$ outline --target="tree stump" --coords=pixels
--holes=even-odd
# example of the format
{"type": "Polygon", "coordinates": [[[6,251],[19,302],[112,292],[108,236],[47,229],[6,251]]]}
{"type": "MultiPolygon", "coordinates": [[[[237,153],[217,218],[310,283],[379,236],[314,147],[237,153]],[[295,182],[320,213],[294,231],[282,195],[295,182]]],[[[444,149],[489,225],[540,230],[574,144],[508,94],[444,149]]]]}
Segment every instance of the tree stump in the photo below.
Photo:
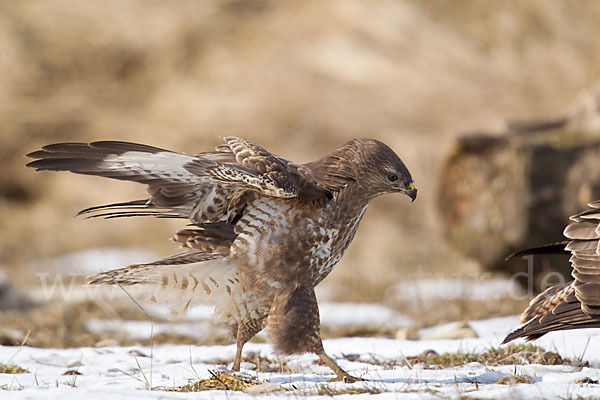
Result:
{"type": "Polygon", "coordinates": [[[505,257],[518,250],[563,241],[562,231],[568,223],[568,217],[584,209],[587,203],[600,198],[600,137],[568,130],[566,119],[540,123],[509,124],[507,131],[500,135],[484,134],[472,134],[461,137],[442,168],[440,175],[438,204],[444,227],[450,242],[464,254],[478,260],[487,271],[504,271],[511,275],[519,273],[519,281],[536,289],[561,281],[559,276],[548,277],[547,272],[559,272],[565,281],[570,280],[571,269],[567,257],[535,256],[531,267],[522,259],[505,261],[505,257]]]}

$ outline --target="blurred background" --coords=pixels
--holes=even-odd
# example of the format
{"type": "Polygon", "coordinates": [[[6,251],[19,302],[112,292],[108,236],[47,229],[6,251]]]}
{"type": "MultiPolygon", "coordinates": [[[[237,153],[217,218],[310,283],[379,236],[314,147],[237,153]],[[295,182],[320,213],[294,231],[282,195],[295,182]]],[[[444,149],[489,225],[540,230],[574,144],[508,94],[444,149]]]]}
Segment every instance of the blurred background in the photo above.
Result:
{"type": "MultiPolygon", "coordinates": [[[[584,206],[598,190],[568,187],[576,199],[553,214],[556,222],[547,230],[556,234],[531,241],[523,239],[533,228],[519,225],[532,218],[530,194],[548,178],[530,174],[540,144],[560,143],[566,132],[587,132],[566,144],[568,152],[595,141],[598,108],[593,85],[600,78],[600,3],[592,0],[514,2],[419,0],[272,1],[246,0],[182,1],[114,0],[101,1],[0,1],[0,261],[2,317],[15,335],[32,330],[32,344],[61,346],[96,343],[104,338],[87,324],[89,316],[144,318],[118,306],[86,302],[76,306],[55,305],[36,293],[43,272],[50,277],[75,271],[83,274],[174,253],[175,245],[167,240],[184,222],[143,219],[86,221],[73,215],[88,206],[144,197],[143,186],[63,173],[37,173],[25,168],[25,154],[51,142],[113,139],[140,142],[187,153],[205,152],[220,143],[219,136],[242,136],[294,162],[309,162],[355,136],[377,138],[392,147],[410,168],[420,193],[412,205],[404,196],[384,196],[371,203],[349,252],[323,284],[319,298],[335,302],[377,302],[410,316],[418,327],[461,318],[519,313],[528,297],[511,295],[521,290],[501,280],[520,270],[527,271],[525,263],[504,272],[498,261],[520,245],[560,238],[568,213],[584,206]],[[472,210],[500,199],[499,214],[471,222],[468,234],[461,230],[467,215],[480,215],[472,210]],[[446,288],[457,288],[442,300],[444,309],[426,299],[446,288]],[[520,166],[494,188],[490,176],[505,169],[520,166]],[[490,243],[504,243],[490,255],[485,244],[468,247],[484,234],[490,243]],[[508,300],[505,307],[490,303],[476,288],[508,300]],[[551,140],[534,132],[552,130],[551,140]],[[503,156],[489,156],[489,144],[503,156]],[[520,210],[504,220],[504,212],[520,210]],[[482,171],[491,163],[494,171],[482,171]]],[[[599,156],[594,152],[574,177],[588,177],[599,156]]],[[[546,156],[543,170],[552,173],[553,157],[562,157],[561,149],[546,156]]],[[[564,187],[569,180],[557,180],[551,188],[564,187]]],[[[568,154],[565,165],[581,154],[568,154]]]]}

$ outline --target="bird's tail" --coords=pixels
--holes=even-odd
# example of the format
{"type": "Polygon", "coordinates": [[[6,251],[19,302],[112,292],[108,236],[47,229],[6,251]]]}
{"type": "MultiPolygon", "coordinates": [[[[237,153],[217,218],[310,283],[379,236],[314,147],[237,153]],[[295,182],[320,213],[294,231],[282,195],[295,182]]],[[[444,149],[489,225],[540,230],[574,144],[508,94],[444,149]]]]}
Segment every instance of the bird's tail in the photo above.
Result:
{"type": "Polygon", "coordinates": [[[220,258],[198,263],[178,265],[166,265],[157,263],[134,265],[89,276],[88,285],[120,285],[137,301],[154,303],[168,306],[173,315],[184,314],[188,309],[201,304],[216,305],[216,314],[222,314],[224,320],[243,316],[241,308],[250,309],[249,304],[252,300],[252,295],[243,288],[237,269],[228,259],[220,258]]]}
{"type": "Polygon", "coordinates": [[[532,300],[527,308],[523,313],[521,317],[521,321],[524,325],[512,332],[504,339],[503,344],[507,343],[518,338],[523,337],[529,341],[537,339],[549,332],[560,330],[565,330],[596,327],[600,327],[600,321],[592,315],[583,312],[581,305],[575,294],[574,282],[570,282],[565,284],[553,286],[542,293],[532,300]]]}

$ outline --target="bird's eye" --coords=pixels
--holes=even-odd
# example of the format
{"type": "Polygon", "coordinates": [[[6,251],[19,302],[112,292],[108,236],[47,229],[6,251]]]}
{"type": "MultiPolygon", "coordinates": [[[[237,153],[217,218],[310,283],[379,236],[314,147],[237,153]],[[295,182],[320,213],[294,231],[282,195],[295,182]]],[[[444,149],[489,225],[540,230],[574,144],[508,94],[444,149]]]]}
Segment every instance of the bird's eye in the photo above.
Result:
{"type": "Polygon", "coordinates": [[[394,182],[398,180],[398,176],[396,174],[390,173],[387,175],[387,179],[392,182],[394,182]]]}

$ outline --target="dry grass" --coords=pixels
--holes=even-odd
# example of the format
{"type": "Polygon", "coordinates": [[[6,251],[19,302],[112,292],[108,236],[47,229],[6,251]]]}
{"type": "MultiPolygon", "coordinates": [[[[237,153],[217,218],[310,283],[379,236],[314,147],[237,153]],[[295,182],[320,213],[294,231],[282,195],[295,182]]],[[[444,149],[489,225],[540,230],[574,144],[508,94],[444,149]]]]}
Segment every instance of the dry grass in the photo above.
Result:
{"type": "Polygon", "coordinates": [[[534,383],[534,379],[529,376],[525,376],[511,375],[501,379],[496,382],[497,384],[508,385],[512,385],[524,383],[527,384],[532,384],[534,383]]]}
{"type": "Polygon", "coordinates": [[[378,394],[389,391],[381,387],[372,386],[348,387],[333,387],[326,385],[318,385],[316,394],[319,395],[331,396],[331,397],[340,395],[349,394],[378,394]]]}
{"type": "Polygon", "coordinates": [[[245,374],[226,372],[209,370],[211,377],[206,379],[199,379],[180,387],[169,388],[163,389],[172,392],[197,392],[214,390],[237,391],[243,391],[250,387],[259,385],[261,382],[255,378],[245,374]]]}
{"type": "Polygon", "coordinates": [[[321,326],[321,336],[324,338],[351,337],[394,337],[396,333],[397,329],[386,327],[380,327],[354,326],[343,326],[339,327],[331,326],[321,326]]]}
{"type": "MultiPolygon", "coordinates": [[[[405,357],[406,359],[391,360],[385,359],[382,360],[374,357],[366,362],[382,367],[385,369],[392,369],[399,366],[406,366],[408,361],[411,366],[420,365],[426,368],[445,368],[461,366],[473,362],[477,362],[487,366],[510,365],[527,365],[531,364],[552,365],[571,365],[580,366],[584,365],[578,360],[564,359],[558,354],[530,344],[522,345],[510,345],[503,347],[493,348],[483,353],[463,353],[463,352],[439,354],[431,350],[425,352],[418,356],[405,357]]],[[[357,354],[344,355],[344,358],[350,361],[357,361],[361,356],[357,354]]]]}
{"type": "Polygon", "coordinates": [[[578,360],[564,359],[558,354],[530,344],[522,345],[511,345],[503,347],[493,348],[481,354],[465,353],[460,352],[456,353],[447,353],[439,354],[433,351],[429,351],[415,357],[407,357],[408,362],[412,365],[419,364],[431,367],[437,367],[444,368],[458,366],[473,362],[477,362],[488,366],[507,365],[511,365],[515,364],[520,365],[534,364],[549,365],[582,365],[578,360]]]}
{"type": "Polygon", "coordinates": [[[28,373],[29,371],[18,366],[14,365],[10,365],[2,364],[0,362],[0,374],[15,374],[28,373]]]}
{"type": "Polygon", "coordinates": [[[391,304],[395,309],[413,318],[416,323],[415,329],[426,327],[436,326],[447,322],[477,320],[495,317],[514,315],[515,313],[525,309],[529,303],[529,299],[521,299],[503,298],[497,300],[491,301],[467,299],[451,299],[429,300],[425,302],[408,302],[391,304]]]}
{"type": "Polygon", "coordinates": [[[87,332],[84,327],[84,323],[86,319],[85,310],[91,310],[82,303],[80,308],[76,305],[49,304],[47,306],[36,308],[23,312],[15,312],[5,311],[0,313],[0,318],[2,318],[6,326],[19,331],[24,332],[31,330],[31,334],[28,340],[28,345],[36,347],[65,347],[92,346],[101,338],[96,335],[87,332]]]}
{"type": "MultiPolygon", "coordinates": [[[[133,339],[119,332],[91,332],[86,329],[86,322],[93,319],[147,320],[145,314],[132,304],[123,304],[116,302],[105,302],[99,303],[91,301],[77,303],[52,303],[22,312],[10,311],[0,311],[0,318],[3,322],[3,327],[25,332],[32,330],[27,343],[32,346],[46,348],[57,348],[95,346],[99,342],[109,339],[116,340],[118,344],[126,346],[131,345],[146,345],[164,343],[207,345],[228,344],[233,343],[231,339],[217,332],[213,335],[208,335],[200,340],[192,337],[175,333],[166,333],[156,334],[153,339],[133,339]]],[[[19,346],[21,339],[5,334],[1,344],[19,346]]],[[[160,318],[155,318],[155,322],[161,322],[160,318]]]]}
{"type": "MultiPolygon", "coordinates": [[[[296,373],[298,370],[289,366],[287,362],[287,357],[273,359],[265,357],[259,352],[258,353],[249,351],[245,351],[242,360],[244,362],[252,363],[256,366],[250,368],[250,370],[267,373],[296,373]]],[[[233,360],[229,359],[223,359],[221,360],[212,360],[212,363],[218,365],[227,365],[233,360]]]]}

